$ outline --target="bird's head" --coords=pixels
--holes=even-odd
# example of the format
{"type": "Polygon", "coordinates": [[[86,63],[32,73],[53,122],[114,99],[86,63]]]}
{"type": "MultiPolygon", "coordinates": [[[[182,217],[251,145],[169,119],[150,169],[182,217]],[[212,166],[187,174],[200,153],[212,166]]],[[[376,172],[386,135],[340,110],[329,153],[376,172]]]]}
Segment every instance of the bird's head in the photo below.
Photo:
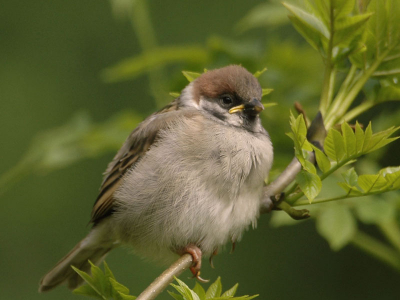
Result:
{"type": "Polygon", "coordinates": [[[181,98],[181,103],[186,106],[194,107],[207,113],[211,116],[218,119],[223,122],[233,126],[242,127],[252,131],[259,131],[260,124],[258,115],[264,108],[261,102],[262,93],[262,89],[257,79],[243,67],[236,65],[231,65],[223,68],[207,71],[190,84],[183,92],[181,98]]]}

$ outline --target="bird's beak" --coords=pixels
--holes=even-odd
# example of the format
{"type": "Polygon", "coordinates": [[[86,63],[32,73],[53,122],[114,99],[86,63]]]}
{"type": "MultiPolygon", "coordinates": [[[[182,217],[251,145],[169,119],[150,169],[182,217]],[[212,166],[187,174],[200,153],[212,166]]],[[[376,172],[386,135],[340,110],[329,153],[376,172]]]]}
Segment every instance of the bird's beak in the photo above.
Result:
{"type": "Polygon", "coordinates": [[[229,110],[230,115],[231,114],[234,113],[241,111],[243,111],[245,109],[245,105],[244,104],[240,104],[242,105],[236,106],[234,107],[229,110]]]}
{"type": "Polygon", "coordinates": [[[244,111],[247,114],[251,115],[255,115],[259,114],[263,109],[264,111],[264,107],[260,101],[254,98],[254,99],[250,101],[245,104],[243,104],[234,107],[229,110],[229,113],[235,113],[240,111],[244,111]]]}

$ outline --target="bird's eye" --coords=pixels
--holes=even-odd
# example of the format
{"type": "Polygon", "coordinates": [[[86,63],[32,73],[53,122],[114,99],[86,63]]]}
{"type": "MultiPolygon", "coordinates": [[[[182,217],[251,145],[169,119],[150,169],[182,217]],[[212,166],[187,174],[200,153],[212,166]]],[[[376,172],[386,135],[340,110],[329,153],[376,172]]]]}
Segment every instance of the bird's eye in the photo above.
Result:
{"type": "Polygon", "coordinates": [[[224,96],[220,98],[221,104],[225,105],[223,106],[228,106],[232,104],[233,102],[232,98],[229,96],[224,96]]]}

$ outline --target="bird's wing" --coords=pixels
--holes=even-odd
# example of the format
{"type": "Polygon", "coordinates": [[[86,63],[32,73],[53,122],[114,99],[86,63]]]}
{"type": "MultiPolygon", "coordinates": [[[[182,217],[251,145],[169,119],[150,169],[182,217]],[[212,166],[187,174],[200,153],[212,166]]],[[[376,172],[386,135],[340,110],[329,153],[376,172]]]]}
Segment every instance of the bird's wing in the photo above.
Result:
{"type": "Polygon", "coordinates": [[[127,139],[112,161],[108,165],[100,190],[100,192],[92,210],[91,222],[96,223],[112,213],[114,203],[113,194],[122,182],[121,179],[128,169],[135,165],[146,153],[150,148],[157,138],[160,131],[168,126],[178,118],[183,117],[190,117],[193,111],[181,110],[178,109],[178,99],[176,99],[161,110],[151,115],[136,127],[127,139]]]}

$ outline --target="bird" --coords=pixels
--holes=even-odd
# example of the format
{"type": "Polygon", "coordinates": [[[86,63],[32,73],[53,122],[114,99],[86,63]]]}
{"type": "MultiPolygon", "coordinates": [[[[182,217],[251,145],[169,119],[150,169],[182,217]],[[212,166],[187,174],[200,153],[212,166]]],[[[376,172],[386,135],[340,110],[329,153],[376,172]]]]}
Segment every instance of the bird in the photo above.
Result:
{"type": "Polygon", "coordinates": [[[90,270],[89,260],[98,266],[111,249],[128,244],[138,256],[161,263],[169,263],[186,253],[192,255],[191,273],[200,280],[201,261],[203,256],[211,257],[228,242],[237,243],[248,228],[257,226],[264,186],[273,162],[273,147],[268,133],[261,123],[259,115],[264,108],[261,102],[262,90],[260,83],[250,72],[240,65],[230,65],[207,71],[186,86],[177,98],[160,110],[149,116],[133,130],[106,169],[98,197],[93,207],[91,218],[92,228],[86,237],[82,240],[41,279],[39,291],[44,292],[64,283],[72,290],[84,282],[71,266],[86,271],[90,270]]]}

